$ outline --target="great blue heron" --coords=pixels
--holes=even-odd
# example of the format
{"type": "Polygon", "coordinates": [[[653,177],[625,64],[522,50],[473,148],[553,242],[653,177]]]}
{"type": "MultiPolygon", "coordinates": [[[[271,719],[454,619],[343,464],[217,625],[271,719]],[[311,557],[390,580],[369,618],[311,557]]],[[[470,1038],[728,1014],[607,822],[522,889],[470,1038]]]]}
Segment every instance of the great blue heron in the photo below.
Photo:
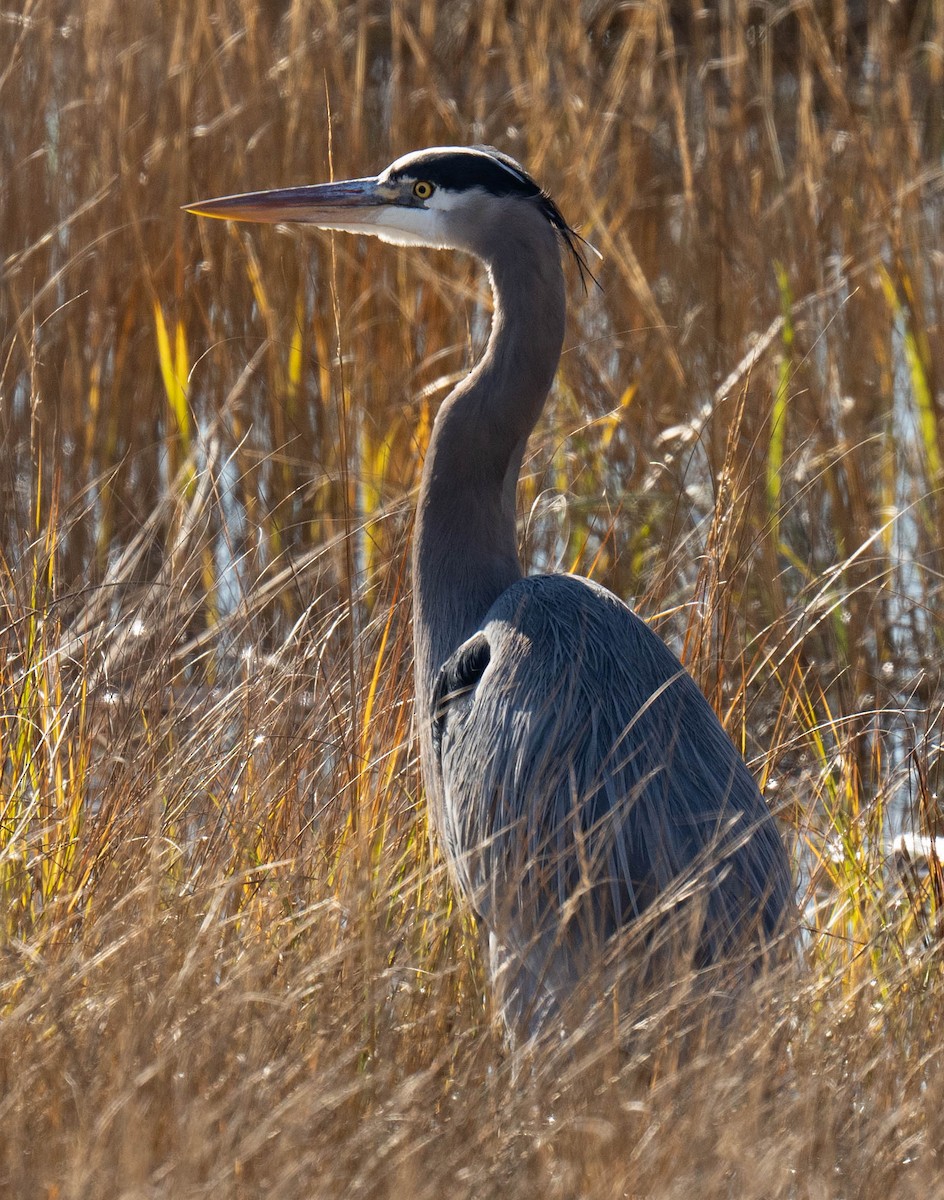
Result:
{"type": "Polygon", "coordinates": [[[494,296],[494,315],[486,352],[438,411],[423,466],[413,548],[415,691],[422,769],[435,832],[457,886],[488,932],[490,976],[497,1006],[514,1041],[529,1039],[578,1017],[575,1000],[591,979],[611,978],[628,956],[649,959],[708,968],[737,957],[748,978],[789,922],[793,904],[790,868],[781,837],[747,768],[702,693],[664,643],[613,594],[589,579],[557,574],[523,577],[517,549],[515,497],[524,448],[548,395],[559,360],[566,320],[562,246],[584,267],[578,237],[552,199],[515,160],[489,147],[438,147],[406,154],[373,178],[232,196],[187,206],[195,214],[242,221],[295,222],[378,237],[391,243],[466,251],[485,263],[494,296]]]}

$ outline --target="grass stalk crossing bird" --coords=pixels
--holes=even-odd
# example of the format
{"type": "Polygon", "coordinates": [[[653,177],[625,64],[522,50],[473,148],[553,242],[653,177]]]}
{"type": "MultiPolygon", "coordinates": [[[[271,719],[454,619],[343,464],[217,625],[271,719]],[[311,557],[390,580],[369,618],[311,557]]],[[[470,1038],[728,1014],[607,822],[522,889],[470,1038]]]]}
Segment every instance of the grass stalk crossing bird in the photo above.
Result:
{"type": "Polygon", "coordinates": [[[489,147],[438,147],[406,154],[373,178],[232,196],[187,206],[195,214],[242,221],[302,223],[381,238],[392,243],[467,251],[485,263],[495,301],[490,337],[482,357],[438,410],[422,472],[413,549],[415,688],[422,771],[434,829],[456,884],[488,934],[491,988],[511,1038],[520,1043],[578,1021],[586,1003],[605,988],[655,986],[660,973],[738,963],[732,979],[750,978],[789,923],[794,904],[789,862],[778,830],[745,764],[707,701],[666,645],[620,599],[590,580],[568,575],[523,576],[517,549],[515,489],[527,440],[543,408],[557,368],[566,324],[562,247],[584,269],[577,236],[553,201],[515,160],[489,147]]]}

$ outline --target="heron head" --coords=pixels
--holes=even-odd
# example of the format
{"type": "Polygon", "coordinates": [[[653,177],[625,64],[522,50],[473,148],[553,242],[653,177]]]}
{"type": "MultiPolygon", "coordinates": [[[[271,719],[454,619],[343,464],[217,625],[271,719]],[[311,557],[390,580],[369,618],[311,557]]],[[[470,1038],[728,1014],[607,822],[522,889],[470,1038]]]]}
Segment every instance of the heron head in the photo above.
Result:
{"type": "Polygon", "coordinates": [[[579,249],[579,237],[566,221],[555,202],[514,159],[491,147],[470,147],[436,147],[412,152],[400,157],[376,177],[229,196],[186,205],[187,211],[209,217],[254,222],[311,224],[323,229],[371,235],[395,244],[466,250],[486,259],[512,215],[523,215],[548,225],[573,254],[583,272],[587,268],[579,249]]]}

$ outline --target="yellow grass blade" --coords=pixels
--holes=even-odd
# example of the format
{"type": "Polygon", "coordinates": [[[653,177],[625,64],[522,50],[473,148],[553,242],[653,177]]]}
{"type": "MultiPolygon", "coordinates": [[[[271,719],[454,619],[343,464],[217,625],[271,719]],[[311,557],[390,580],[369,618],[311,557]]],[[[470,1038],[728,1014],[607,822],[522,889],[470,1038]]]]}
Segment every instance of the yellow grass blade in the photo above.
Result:
{"type": "Polygon", "coordinates": [[[784,321],[781,336],[783,352],[779,359],[777,370],[777,385],[771,412],[766,481],[772,533],[774,544],[779,544],[779,530],[784,450],[787,426],[789,387],[792,371],[792,356],[794,337],[792,318],[792,294],[788,277],[784,265],[778,262],[775,267],[784,321]]]}
{"type": "Polygon", "coordinates": [[[878,273],[889,307],[896,319],[901,322],[904,348],[912,390],[917,412],[919,432],[926,459],[929,479],[939,482],[942,474],[942,457],[939,439],[937,416],[924,356],[921,352],[918,338],[909,322],[908,312],[900,301],[893,280],[884,265],[878,273]]]}
{"type": "Polygon", "coordinates": [[[185,333],[182,323],[178,322],[175,331],[175,346],[172,350],[164,314],[159,302],[155,300],[153,308],[159,366],[170,410],[176,423],[177,434],[184,449],[190,446],[191,434],[191,425],[187,394],[188,358],[185,333]]]}

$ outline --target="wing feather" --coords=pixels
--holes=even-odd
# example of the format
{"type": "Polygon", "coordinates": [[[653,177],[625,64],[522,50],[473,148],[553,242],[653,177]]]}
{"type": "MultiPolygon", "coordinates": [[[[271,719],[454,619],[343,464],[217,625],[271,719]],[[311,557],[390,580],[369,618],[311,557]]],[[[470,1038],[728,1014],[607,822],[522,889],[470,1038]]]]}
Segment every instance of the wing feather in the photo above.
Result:
{"type": "Polygon", "coordinates": [[[457,880],[506,958],[518,956],[529,979],[541,979],[551,999],[565,994],[608,940],[670,897],[668,908],[696,905],[694,960],[709,964],[748,940],[757,946],[779,933],[793,904],[789,865],[780,835],[746,766],[701,692],[663,642],[616,597],[592,582],[571,576],[537,576],[517,582],[495,602],[477,634],[443,667],[436,718],[446,837],[457,880]],[[442,680],[468,678],[474,683],[452,696],[442,680]]]}

